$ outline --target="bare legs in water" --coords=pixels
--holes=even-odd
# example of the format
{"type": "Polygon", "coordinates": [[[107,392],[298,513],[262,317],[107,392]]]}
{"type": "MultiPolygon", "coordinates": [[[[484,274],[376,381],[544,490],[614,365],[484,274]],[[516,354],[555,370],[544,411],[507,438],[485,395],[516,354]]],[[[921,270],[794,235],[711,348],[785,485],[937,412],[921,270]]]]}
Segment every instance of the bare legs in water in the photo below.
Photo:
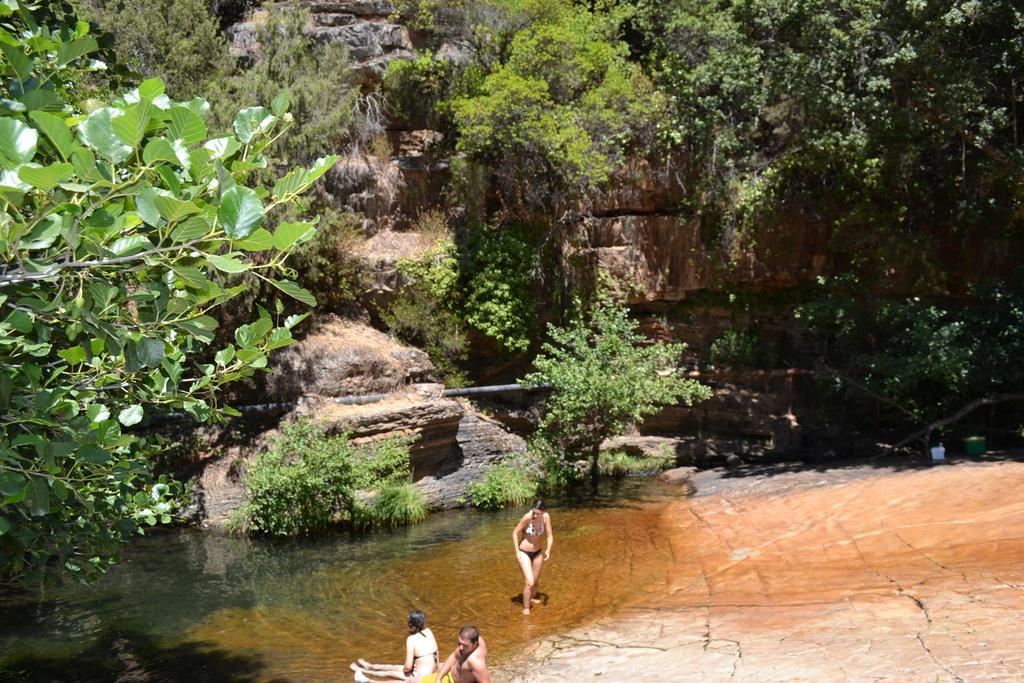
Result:
{"type": "Polygon", "coordinates": [[[544,552],[537,553],[532,559],[520,549],[517,553],[517,560],[524,576],[523,601],[523,614],[529,615],[532,604],[540,603],[540,599],[536,597],[539,593],[539,580],[544,561],[544,552]]]}
{"type": "Polygon", "coordinates": [[[401,665],[396,665],[374,664],[361,658],[355,663],[350,664],[350,668],[357,674],[357,680],[378,681],[385,680],[412,681],[416,679],[406,676],[406,675],[401,665]],[[363,679],[358,678],[358,674],[363,674],[363,679]]]}

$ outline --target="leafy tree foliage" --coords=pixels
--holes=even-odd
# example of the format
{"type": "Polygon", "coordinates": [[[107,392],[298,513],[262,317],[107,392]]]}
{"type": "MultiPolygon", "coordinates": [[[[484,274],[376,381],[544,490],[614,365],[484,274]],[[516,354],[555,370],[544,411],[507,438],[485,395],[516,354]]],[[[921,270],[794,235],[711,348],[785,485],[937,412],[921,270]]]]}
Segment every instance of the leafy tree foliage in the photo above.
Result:
{"type": "Polygon", "coordinates": [[[233,120],[233,134],[210,138],[204,118],[208,105],[198,98],[182,103],[170,99],[156,78],[89,112],[78,110],[73,87],[98,46],[85,23],[62,24],[26,2],[0,2],[0,41],[7,78],[0,87],[0,308],[0,577],[38,579],[67,572],[91,578],[113,560],[118,543],[145,523],[167,520],[166,485],[154,483],[138,436],[128,431],[153,411],[182,410],[203,421],[234,413],[217,400],[220,387],[266,367],[268,352],[292,342],[291,330],[302,315],[277,323],[262,309],[256,321],[236,328],[233,341],[215,352],[209,348],[217,322],[210,314],[242,291],[217,284],[221,275],[247,272],[311,306],[315,299],[291,279],[282,264],[290,250],[315,234],[314,221],[283,222],[272,232],[263,227],[268,215],[289,206],[334,164],[335,157],[320,158],[311,168],[295,168],[268,190],[246,185],[253,172],[266,166],[265,149],[288,127],[287,96],[275,97],[271,109],[250,106],[233,120]],[[248,256],[254,251],[265,255],[258,263],[248,256]]]}
{"type": "Polygon", "coordinates": [[[580,478],[589,462],[592,477],[597,478],[599,471],[599,446],[607,438],[621,433],[642,417],[654,413],[662,406],[682,401],[689,405],[710,397],[710,390],[696,381],[680,376],[678,364],[685,346],[681,344],[656,343],[648,345],[624,306],[600,295],[594,304],[587,319],[579,315],[565,327],[549,327],[551,342],[545,343],[534,363],[536,370],[525,378],[526,383],[536,386],[550,385],[551,391],[534,445],[546,456],[548,475],[570,481],[580,478]]]}
{"type": "MultiPolygon", "coordinates": [[[[578,197],[602,185],[628,149],[643,147],[662,111],[663,101],[637,65],[628,62],[626,45],[616,38],[621,17],[618,13],[601,13],[559,3],[546,3],[544,12],[523,11],[532,20],[512,33],[507,46],[480,84],[450,103],[458,134],[456,149],[476,161],[488,164],[498,181],[498,188],[507,208],[522,210],[563,205],[565,196],[578,197]]],[[[525,10],[537,10],[536,3],[522,3],[525,10]]]]}
{"type": "Polygon", "coordinates": [[[224,126],[230,123],[237,102],[268,101],[282,90],[287,92],[295,125],[283,134],[274,149],[275,157],[285,164],[307,163],[324,154],[338,152],[354,139],[367,139],[379,131],[375,121],[360,112],[359,90],[354,86],[346,47],[340,42],[316,43],[303,31],[309,20],[309,10],[298,8],[271,8],[256,32],[255,40],[261,49],[250,68],[241,69],[212,85],[210,98],[215,115],[224,126]]]}
{"type": "Polygon", "coordinates": [[[468,281],[466,287],[465,316],[468,323],[496,342],[501,349],[509,354],[526,352],[535,336],[537,315],[533,288],[534,274],[538,267],[535,245],[527,237],[527,231],[521,227],[517,231],[512,225],[499,229],[484,229],[476,237],[470,249],[471,255],[467,269],[468,281]]]}
{"type": "Polygon", "coordinates": [[[958,410],[1009,400],[1024,400],[1024,374],[1018,362],[1024,352],[1024,270],[1008,280],[979,285],[973,293],[977,304],[965,307],[956,302],[927,301],[917,297],[879,299],[860,295],[857,283],[848,277],[828,284],[828,293],[798,310],[798,315],[819,333],[832,338],[829,360],[839,366],[853,369],[837,375],[841,386],[853,393],[879,399],[898,410],[905,425],[925,428],[913,436],[926,439],[932,431],[952,424],[967,414],[958,410]]]}
{"type": "MultiPolygon", "coordinates": [[[[210,12],[206,0],[78,0],[77,4],[83,16],[114,36],[116,53],[121,63],[146,77],[158,77],[165,81],[169,95],[179,98],[187,98],[209,92],[209,84],[223,77],[234,68],[225,36],[220,32],[216,18],[210,12]]],[[[268,101],[276,92],[265,99],[250,98],[242,101],[268,101]]]]}
{"type": "Polygon", "coordinates": [[[716,214],[743,231],[778,223],[790,212],[803,212],[848,229],[838,232],[864,272],[883,277],[894,262],[928,262],[928,243],[908,241],[938,225],[969,229],[992,225],[1019,227],[1024,188],[1024,156],[1021,137],[1024,60],[1024,14],[1017,3],[1001,0],[985,2],[955,0],[892,2],[886,0],[794,3],[775,0],[709,3],[692,0],[665,3],[642,1],[635,21],[647,40],[656,84],[672,99],[673,120],[662,129],[663,137],[692,160],[693,199],[705,218],[716,214]]]}
{"type": "Polygon", "coordinates": [[[444,382],[450,386],[465,386],[465,375],[458,365],[467,355],[466,325],[459,313],[461,301],[459,285],[460,269],[455,243],[446,238],[416,259],[400,259],[397,266],[402,283],[393,302],[382,314],[383,321],[403,341],[419,345],[426,350],[444,382]]]}

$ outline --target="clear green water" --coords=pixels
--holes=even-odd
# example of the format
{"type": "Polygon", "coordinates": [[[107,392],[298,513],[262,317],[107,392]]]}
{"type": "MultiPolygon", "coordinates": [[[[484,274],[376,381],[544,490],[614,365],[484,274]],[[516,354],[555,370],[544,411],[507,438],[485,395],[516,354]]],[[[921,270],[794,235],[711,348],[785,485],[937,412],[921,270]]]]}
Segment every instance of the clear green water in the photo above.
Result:
{"type": "Polygon", "coordinates": [[[406,613],[413,608],[424,609],[444,653],[454,647],[456,630],[466,623],[476,623],[486,637],[496,663],[539,636],[615,610],[642,587],[660,581],[671,558],[660,522],[662,510],[684,492],[651,480],[632,479],[613,485],[592,499],[549,504],[556,536],[551,562],[545,567],[540,584],[547,601],[527,619],[516,601],[522,586],[510,534],[523,509],[491,513],[461,511],[439,514],[416,527],[358,537],[346,535],[283,543],[240,539],[182,529],[161,533],[132,543],[122,563],[95,585],[0,594],[0,680],[57,681],[353,680],[346,666],[357,657],[397,663],[403,655],[406,613]]]}

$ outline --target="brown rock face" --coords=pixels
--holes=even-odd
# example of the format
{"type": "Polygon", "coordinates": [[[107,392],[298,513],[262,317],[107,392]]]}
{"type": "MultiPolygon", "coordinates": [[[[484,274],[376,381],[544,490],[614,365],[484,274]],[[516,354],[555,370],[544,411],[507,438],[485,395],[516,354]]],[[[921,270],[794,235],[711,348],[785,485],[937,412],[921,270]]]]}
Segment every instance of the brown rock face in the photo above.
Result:
{"type": "Polygon", "coordinates": [[[775,476],[769,491],[744,496],[743,487],[721,481],[714,495],[670,507],[664,521],[673,529],[666,582],[645,589],[634,604],[597,623],[539,643],[528,656],[503,672],[505,681],[641,680],[706,681],[882,680],[925,681],[1019,680],[1024,670],[1024,631],[1019,627],[1024,605],[1024,503],[1018,493],[1024,483],[1024,462],[1005,462],[938,467],[905,473],[848,471],[846,484],[821,485],[833,475],[813,472],[775,476]]]}
{"type": "Polygon", "coordinates": [[[292,400],[304,395],[324,396],[328,397],[390,392],[410,382],[419,381],[435,370],[426,353],[400,344],[387,335],[366,325],[329,317],[319,321],[314,331],[298,343],[280,350],[272,359],[273,371],[267,383],[268,396],[278,401],[292,400]]]}

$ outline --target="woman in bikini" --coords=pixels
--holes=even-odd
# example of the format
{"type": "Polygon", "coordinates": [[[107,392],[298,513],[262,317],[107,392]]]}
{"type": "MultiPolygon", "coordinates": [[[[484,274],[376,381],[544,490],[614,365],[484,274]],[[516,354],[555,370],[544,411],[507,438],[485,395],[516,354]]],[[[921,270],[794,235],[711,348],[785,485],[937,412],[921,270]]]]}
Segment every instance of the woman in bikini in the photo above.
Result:
{"type": "Polygon", "coordinates": [[[437,643],[433,634],[426,626],[426,618],[424,613],[417,609],[409,613],[407,621],[409,632],[406,642],[406,653],[404,666],[373,664],[361,658],[349,666],[356,674],[356,681],[374,681],[366,674],[383,679],[404,681],[408,683],[429,683],[433,681],[439,664],[439,653],[437,643]]]}
{"type": "Polygon", "coordinates": [[[538,586],[540,575],[544,562],[550,559],[550,554],[553,542],[553,532],[550,516],[545,510],[545,503],[541,500],[535,500],[531,510],[522,517],[513,532],[513,538],[516,558],[524,577],[523,602],[523,614],[529,615],[532,603],[541,601],[534,596],[539,594],[538,586]],[[542,552],[542,539],[546,534],[546,545],[542,552]],[[521,541],[519,537],[520,533],[524,534],[521,541]]]}

